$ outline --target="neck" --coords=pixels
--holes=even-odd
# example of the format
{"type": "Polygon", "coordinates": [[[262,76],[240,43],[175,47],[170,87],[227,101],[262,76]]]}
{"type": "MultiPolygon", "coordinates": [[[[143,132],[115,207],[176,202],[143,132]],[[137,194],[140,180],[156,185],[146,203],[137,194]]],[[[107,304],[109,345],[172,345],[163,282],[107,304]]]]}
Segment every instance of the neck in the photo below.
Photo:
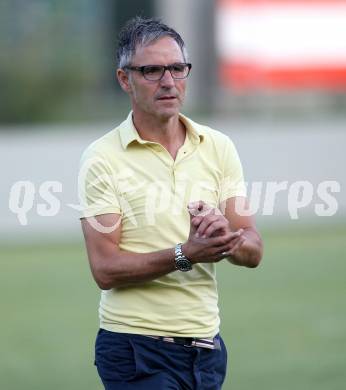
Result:
{"type": "Polygon", "coordinates": [[[148,141],[159,143],[167,149],[170,153],[175,155],[177,151],[183,144],[185,140],[185,136],[186,132],[185,127],[179,119],[179,115],[167,118],[160,118],[154,117],[145,113],[140,113],[133,110],[133,122],[141,138],[148,141]]]}

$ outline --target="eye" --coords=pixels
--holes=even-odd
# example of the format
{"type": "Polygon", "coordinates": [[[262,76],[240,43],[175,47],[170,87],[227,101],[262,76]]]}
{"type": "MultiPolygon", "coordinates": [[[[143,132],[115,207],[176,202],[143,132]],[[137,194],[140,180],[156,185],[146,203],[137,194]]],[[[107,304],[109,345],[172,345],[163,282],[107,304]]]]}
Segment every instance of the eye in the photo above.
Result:
{"type": "Polygon", "coordinates": [[[179,73],[183,73],[185,71],[186,65],[184,64],[175,64],[173,65],[172,66],[172,70],[175,72],[179,73]]]}
{"type": "Polygon", "coordinates": [[[144,73],[147,75],[152,75],[161,74],[162,70],[162,67],[160,66],[150,66],[152,65],[144,67],[144,73]]]}

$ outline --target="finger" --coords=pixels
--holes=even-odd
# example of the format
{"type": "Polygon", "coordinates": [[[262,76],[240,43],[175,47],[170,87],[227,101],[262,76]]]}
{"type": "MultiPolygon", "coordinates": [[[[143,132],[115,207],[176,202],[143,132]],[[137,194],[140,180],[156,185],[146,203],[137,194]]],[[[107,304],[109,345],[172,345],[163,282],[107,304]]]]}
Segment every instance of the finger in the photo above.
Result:
{"type": "Polygon", "coordinates": [[[188,209],[190,220],[190,234],[195,234],[196,230],[203,219],[203,218],[201,215],[200,217],[198,216],[199,212],[198,211],[199,203],[197,202],[190,202],[190,203],[187,207],[189,208],[188,209]],[[190,207],[191,205],[191,209],[190,207]]]}
{"type": "Polygon", "coordinates": [[[208,205],[204,205],[202,209],[200,210],[199,215],[203,216],[214,215],[216,209],[208,205]]]}
{"type": "Polygon", "coordinates": [[[211,237],[216,237],[221,236],[226,234],[227,230],[223,229],[225,228],[221,228],[217,230],[214,230],[216,231],[209,236],[211,237]]]}
{"type": "Polygon", "coordinates": [[[197,222],[199,221],[194,221],[195,217],[194,216],[190,211],[189,209],[188,209],[190,221],[190,232],[189,234],[190,236],[195,234],[196,230],[198,226],[197,222]]]}
{"type": "Polygon", "coordinates": [[[218,256],[222,259],[226,258],[230,256],[228,252],[226,251],[223,252],[218,256]]]}
{"type": "Polygon", "coordinates": [[[238,232],[230,232],[218,237],[214,238],[210,238],[211,242],[210,244],[213,246],[219,246],[226,245],[230,246],[233,240],[238,239],[236,238],[240,237],[241,233],[237,231],[238,232]]]}
{"type": "Polygon", "coordinates": [[[228,250],[229,252],[234,249],[243,238],[244,237],[240,236],[239,237],[232,240],[228,246],[228,250]]]}
{"type": "Polygon", "coordinates": [[[203,207],[207,204],[204,201],[200,200],[198,201],[193,201],[189,202],[188,207],[188,208],[197,209],[198,211],[202,211],[203,207]]]}
{"type": "Polygon", "coordinates": [[[198,228],[196,232],[196,237],[203,236],[204,239],[205,238],[204,235],[205,230],[214,222],[218,221],[218,217],[214,215],[209,215],[205,217],[204,217],[198,228]]]}
{"type": "Polygon", "coordinates": [[[193,202],[189,202],[188,206],[187,207],[189,212],[192,216],[196,216],[199,215],[205,205],[206,204],[202,201],[195,201],[193,202]]]}
{"type": "Polygon", "coordinates": [[[219,219],[214,222],[210,224],[204,232],[202,237],[204,236],[207,238],[212,236],[216,231],[220,230],[220,234],[225,233],[228,225],[228,222],[226,222],[223,220],[222,220],[219,219]]]}
{"type": "MultiPolygon", "coordinates": [[[[224,245],[219,247],[217,247],[215,256],[217,256],[223,258],[227,257],[232,256],[231,250],[233,247],[231,248],[230,249],[229,243],[228,245],[224,245]]],[[[239,242],[240,245],[239,248],[242,244],[243,240],[246,240],[242,237],[239,238],[240,242],[237,241],[237,247],[239,242]]],[[[237,250],[236,246],[234,246],[235,249],[236,247],[235,251],[237,250]]]]}
{"type": "Polygon", "coordinates": [[[214,257],[210,258],[211,261],[210,262],[216,263],[221,261],[222,260],[228,256],[212,256],[214,257]]]}
{"type": "Polygon", "coordinates": [[[201,216],[207,215],[212,212],[213,208],[204,202],[202,201],[198,201],[194,202],[190,202],[187,207],[190,214],[194,216],[203,215],[201,216]]]}
{"type": "Polygon", "coordinates": [[[207,239],[210,246],[215,247],[216,249],[216,250],[225,245],[230,245],[230,233],[228,233],[226,234],[221,236],[213,237],[207,239]]]}
{"type": "Polygon", "coordinates": [[[229,256],[229,244],[226,245],[218,247],[212,247],[208,246],[203,252],[204,252],[202,258],[199,260],[203,262],[219,261],[228,256],[229,256]]]}
{"type": "Polygon", "coordinates": [[[230,256],[229,253],[229,248],[228,246],[224,246],[221,251],[216,252],[215,254],[210,257],[213,259],[215,260],[213,261],[219,261],[225,258],[230,256]]]}
{"type": "Polygon", "coordinates": [[[197,217],[193,217],[191,220],[191,224],[195,227],[197,228],[203,220],[203,217],[199,216],[195,216],[197,217]]]}
{"type": "Polygon", "coordinates": [[[229,255],[230,250],[229,245],[223,245],[225,246],[218,247],[216,250],[215,254],[219,256],[224,256],[224,257],[229,255]]]}
{"type": "Polygon", "coordinates": [[[231,231],[230,238],[231,241],[238,238],[238,237],[242,236],[242,235],[244,231],[243,229],[239,229],[239,230],[232,232],[231,231]]]}
{"type": "Polygon", "coordinates": [[[246,239],[245,237],[241,236],[237,242],[235,244],[230,251],[229,250],[230,255],[234,255],[241,247],[245,241],[246,239]]]}

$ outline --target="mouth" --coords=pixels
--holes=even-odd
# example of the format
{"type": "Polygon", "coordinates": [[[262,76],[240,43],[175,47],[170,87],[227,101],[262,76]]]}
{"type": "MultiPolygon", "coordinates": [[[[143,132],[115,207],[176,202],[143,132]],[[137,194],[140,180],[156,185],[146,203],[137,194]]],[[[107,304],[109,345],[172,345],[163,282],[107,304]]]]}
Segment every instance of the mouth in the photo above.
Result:
{"type": "Polygon", "coordinates": [[[169,101],[177,99],[177,97],[175,96],[170,96],[166,95],[168,96],[162,96],[157,99],[158,100],[165,101],[169,101]]]}

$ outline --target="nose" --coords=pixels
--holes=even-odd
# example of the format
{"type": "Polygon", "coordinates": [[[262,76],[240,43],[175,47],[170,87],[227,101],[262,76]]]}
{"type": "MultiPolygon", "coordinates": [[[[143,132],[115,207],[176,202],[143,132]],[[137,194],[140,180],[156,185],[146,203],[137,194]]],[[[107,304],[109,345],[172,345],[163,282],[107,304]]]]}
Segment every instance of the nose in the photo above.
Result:
{"type": "Polygon", "coordinates": [[[167,69],[166,69],[163,76],[162,77],[160,81],[161,86],[168,87],[172,87],[176,84],[174,84],[174,80],[169,70],[167,69]]]}

